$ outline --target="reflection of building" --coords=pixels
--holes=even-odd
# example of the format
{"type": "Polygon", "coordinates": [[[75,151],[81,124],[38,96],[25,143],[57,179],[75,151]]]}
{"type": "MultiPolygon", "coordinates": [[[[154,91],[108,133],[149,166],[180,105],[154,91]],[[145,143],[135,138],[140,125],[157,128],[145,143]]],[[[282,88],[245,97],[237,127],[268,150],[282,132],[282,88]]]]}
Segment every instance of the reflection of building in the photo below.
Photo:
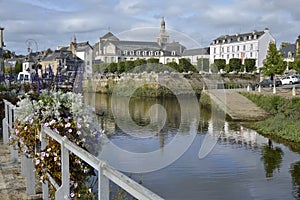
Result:
{"type": "Polygon", "coordinates": [[[225,59],[228,65],[230,58],[237,58],[241,59],[244,65],[244,59],[256,59],[256,66],[259,68],[263,66],[263,62],[266,57],[270,42],[275,42],[274,37],[270,34],[269,29],[266,28],[264,31],[255,31],[248,33],[221,36],[213,40],[210,46],[210,62],[213,63],[215,59],[225,59]]]}
{"type": "Polygon", "coordinates": [[[170,62],[179,62],[179,59],[185,49],[185,47],[178,42],[174,42],[168,43],[169,36],[165,29],[165,22],[163,17],[161,23],[161,28],[157,38],[157,42],[137,41],[127,41],[121,40],[114,35],[110,31],[102,37],[100,39],[94,46],[94,60],[101,62],[107,63],[133,60],[154,58],[159,59],[160,63],[164,64],[170,62]]]}

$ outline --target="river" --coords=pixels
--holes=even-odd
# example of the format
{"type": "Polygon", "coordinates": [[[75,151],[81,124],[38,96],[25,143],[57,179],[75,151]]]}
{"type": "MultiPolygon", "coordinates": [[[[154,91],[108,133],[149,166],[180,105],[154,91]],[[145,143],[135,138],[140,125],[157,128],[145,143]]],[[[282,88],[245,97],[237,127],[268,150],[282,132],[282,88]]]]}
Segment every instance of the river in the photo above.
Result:
{"type": "Polygon", "coordinates": [[[98,116],[99,126],[103,128],[108,136],[109,142],[104,143],[99,155],[101,159],[108,159],[110,164],[124,171],[128,175],[165,199],[176,200],[208,200],[226,199],[230,200],[241,199],[245,200],[260,199],[300,199],[300,157],[298,152],[292,151],[290,147],[276,142],[262,136],[238,122],[230,122],[217,112],[203,109],[200,106],[199,118],[195,120],[190,118],[186,120],[182,116],[185,112],[189,113],[199,109],[199,104],[195,106],[188,98],[183,101],[179,101],[175,98],[154,99],[149,98],[139,99],[130,99],[129,104],[125,104],[128,99],[123,97],[113,99],[109,96],[98,94],[85,94],[86,103],[96,108],[96,112],[104,115],[98,116]],[[155,134],[149,135],[149,126],[154,121],[160,128],[155,134]],[[148,158],[143,160],[135,154],[142,154],[148,158]],[[139,129],[139,133],[130,133],[134,132],[135,124],[139,129]],[[163,107],[157,106],[156,111],[150,107],[158,104],[163,107]],[[151,118],[148,112],[150,110],[155,117],[151,118]],[[114,146],[119,146],[119,150],[114,151],[114,146]],[[112,143],[111,147],[105,148],[108,143],[112,143]],[[177,139],[184,142],[175,143],[177,139]],[[203,148],[202,154],[198,151],[203,148]],[[174,149],[173,143],[177,145],[174,149]],[[122,153],[118,153],[121,148],[122,153]],[[143,126],[148,128],[144,130],[143,126]]]}

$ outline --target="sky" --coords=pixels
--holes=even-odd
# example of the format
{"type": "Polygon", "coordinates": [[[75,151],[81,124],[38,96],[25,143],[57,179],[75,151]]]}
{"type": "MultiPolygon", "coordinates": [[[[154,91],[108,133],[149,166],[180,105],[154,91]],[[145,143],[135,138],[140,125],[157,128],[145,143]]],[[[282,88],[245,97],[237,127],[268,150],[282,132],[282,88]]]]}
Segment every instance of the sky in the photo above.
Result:
{"type": "Polygon", "coordinates": [[[162,16],[165,18],[167,31],[170,36],[170,41],[177,41],[183,44],[188,48],[208,47],[212,40],[222,35],[228,35],[251,32],[255,30],[261,31],[268,27],[279,47],[281,42],[289,42],[294,43],[300,34],[300,0],[242,0],[212,0],[208,1],[198,0],[79,0],[0,0],[0,27],[4,27],[4,40],[6,48],[19,54],[27,54],[28,46],[34,51],[44,50],[49,48],[54,49],[62,45],[67,46],[75,34],[78,42],[88,41],[93,46],[108,30],[123,40],[132,40],[155,41],[159,30],[162,16]]]}

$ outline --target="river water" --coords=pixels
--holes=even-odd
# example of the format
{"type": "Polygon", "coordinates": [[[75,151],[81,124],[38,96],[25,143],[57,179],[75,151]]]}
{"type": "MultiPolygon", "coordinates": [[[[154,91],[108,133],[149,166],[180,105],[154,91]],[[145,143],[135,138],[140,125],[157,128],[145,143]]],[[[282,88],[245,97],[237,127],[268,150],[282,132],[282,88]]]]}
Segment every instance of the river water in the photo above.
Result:
{"type": "Polygon", "coordinates": [[[166,199],[175,200],[202,200],[226,199],[230,200],[265,199],[300,199],[300,157],[298,152],[292,151],[290,147],[264,137],[252,130],[245,127],[243,123],[233,122],[223,119],[223,115],[211,110],[200,109],[199,117],[196,121],[192,119],[185,120],[182,116],[186,112],[185,107],[190,112],[198,109],[199,105],[195,106],[188,98],[184,101],[179,101],[175,98],[153,99],[146,98],[142,99],[131,99],[127,105],[127,98],[112,98],[108,96],[99,94],[85,94],[86,103],[96,108],[96,112],[103,116],[98,117],[100,127],[104,129],[109,141],[104,143],[99,155],[100,159],[106,159],[111,165],[122,170],[132,178],[152,191],[166,199]],[[163,124],[156,134],[149,136],[149,128],[143,131],[143,127],[148,127],[155,119],[151,118],[151,105],[162,105],[156,107],[156,112],[152,113],[157,118],[156,124],[163,124]],[[115,152],[112,147],[104,148],[110,142],[121,149],[122,153],[115,152]],[[187,143],[178,143],[172,141],[178,139],[191,142],[186,149],[181,147],[187,143]],[[138,135],[130,132],[135,126],[133,122],[141,128],[138,135]],[[149,160],[134,156],[128,152],[145,155],[149,160]],[[206,150],[199,159],[199,151],[202,146],[206,150]],[[151,157],[147,157],[149,152],[155,152],[159,154],[156,159],[153,153],[151,157]],[[175,154],[179,153],[182,149],[186,150],[179,156],[172,159],[175,154]],[[177,145],[170,150],[173,142],[177,145]],[[164,108],[166,112],[160,112],[164,108]],[[164,122],[163,117],[167,117],[164,122]]]}

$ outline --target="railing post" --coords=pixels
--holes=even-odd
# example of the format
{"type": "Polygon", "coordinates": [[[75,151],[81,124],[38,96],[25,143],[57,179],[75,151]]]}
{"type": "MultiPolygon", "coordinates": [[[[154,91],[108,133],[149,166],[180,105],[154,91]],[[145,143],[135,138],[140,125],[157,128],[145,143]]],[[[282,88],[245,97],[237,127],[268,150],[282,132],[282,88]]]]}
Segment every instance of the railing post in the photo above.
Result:
{"type": "Polygon", "coordinates": [[[258,91],[260,94],[261,92],[261,86],[259,84],[258,91]]]}
{"type": "Polygon", "coordinates": [[[3,142],[5,145],[8,144],[9,136],[8,119],[9,114],[8,112],[9,108],[8,110],[8,103],[5,99],[4,101],[5,113],[5,118],[3,120],[3,142]]]}
{"type": "Polygon", "coordinates": [[[109,180],[108,178],[104,176],[103,171],[106,166],[106,163],[101,161],[99,165],[98,172],[98,200],[109,200],[109,180]]]}
{"type": "Polygon", "coordinates": [[[274,83],[273,90],[273,94],[276,94],[276,87],[274,83]]]}
{"type": "Polygon", "coordinates": [[[292,91],[292,95],[295,96],[296,96],[296,90],[295,86],[293,86],[292,91]]]}
{"type": "MultiPolygon", "coordinates": [[[[46,181],[42,183],[42,196],[43,200],[48,200],[49,198],[49,188],[48,181],[46,181]]],[[[44,150],[46,148],[47,144],[47,140],[46,135],[43,128],[41,128],[41,150],[44,150]]]]}
{"type": "Polygon", "coordinates": [[[67,138],[65,135],[62,139],[61,148],[61,155],[62,179],[62,184],[55,194],[55,199],[69,199],[70,193],[70,185],[69,168],[69,152],[67,148],[66,149],[64,144],[67,139],[67,138]]]}
{"type": "Polygon", "coordinates": [[[32,158],[28,158],[24,156],[24,159],[22,160],[24,165],[24,171],[26,178],[26,193],[30,195],[36,194],[35,185],[35,178],[34,165],[33,160],[32,158]]]}
{"type": "Polygon", "coordinates": [[[250,92],[250,85],[248,83],[247,88],[247,92],[250,92]]]}

